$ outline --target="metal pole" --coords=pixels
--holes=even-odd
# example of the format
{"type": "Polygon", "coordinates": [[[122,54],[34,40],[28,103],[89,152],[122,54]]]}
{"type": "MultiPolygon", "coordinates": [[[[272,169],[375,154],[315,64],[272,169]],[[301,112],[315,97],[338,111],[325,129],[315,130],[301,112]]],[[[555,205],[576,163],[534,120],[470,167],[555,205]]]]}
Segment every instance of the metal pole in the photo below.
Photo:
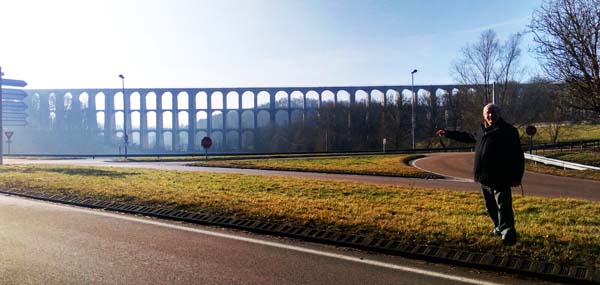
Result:
{"type": "Polygon", "coordinates": [[[124,151],[126,161],[128,152],[127,151],[128,143],[127,124],[127,115],[125,103],[126,102],[125,97],[124,81],[124,77],[122,74],[118,76],[122,79],[122,87],[123,99],[124,107],[123,105],[124,119],[124,151]]]}
{"type": "Polygon", "coordinates": [[[492,103],[495,104],[495,82],[492,82],[492,103]]]}
{"type": "Polygon", "coordinates": [[[412,96],[412,111],[411,115],[412,127],[412,148],[414,151],[415,147],[415,112],[416,98],[416,94],[414,90],[414,75],[417,71],[417,69],[415,69],[411,72],[412,96]]]}
{"type": "MultiPolygon", "coordinates": [[[[0,141],[4,139],[1,136],[3,136],[3,122],[2,115],[3,117],[2,111],[3,107],[2,100],[2,76],[4,75],[0,66],[0,141]]],[[[0,165],[4,164],[3,163],[3,145],[4,144],[0,143],[0,165]]]]}

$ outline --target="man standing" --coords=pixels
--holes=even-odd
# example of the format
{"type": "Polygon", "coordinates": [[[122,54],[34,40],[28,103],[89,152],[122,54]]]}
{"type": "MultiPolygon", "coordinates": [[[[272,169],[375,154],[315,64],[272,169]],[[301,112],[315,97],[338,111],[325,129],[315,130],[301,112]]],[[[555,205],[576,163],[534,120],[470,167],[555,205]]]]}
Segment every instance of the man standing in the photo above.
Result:
{"type": "Polygon", "coordinates": [[[503,244],[513,246],[517,240],[517,235],[514,223],[514,215],[512,205],[511,187],[520,186],[524,171],[524,158],[517,129],[503,120],[498,106],[490,103],[483,108],[483,122],[480,131],[475,135],[465,132],[441,129],[436,132],[437,136],[442,136],[462,142],[469,143],[475,143],[474,174],[475,181],[480,182],[487,211],[494,224],[493,235],[502,237],[503,244]]]}

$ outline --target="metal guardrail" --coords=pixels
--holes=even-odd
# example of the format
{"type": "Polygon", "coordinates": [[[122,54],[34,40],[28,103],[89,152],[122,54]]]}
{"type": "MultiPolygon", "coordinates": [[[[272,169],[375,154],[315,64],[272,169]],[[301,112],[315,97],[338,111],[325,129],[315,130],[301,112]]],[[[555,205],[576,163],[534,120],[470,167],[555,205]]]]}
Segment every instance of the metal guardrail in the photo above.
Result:
{"type": "Polygon", "coordinates": [[[600,148],[600,140],[596,139],[594,140],[578,140],[574,141],[560,142],[552,144],[544,143],[538,143],[531,145],[527,144],[523,144],[522,146],[524,150],[564,150],[571,150],[579,148],[581,150],[588,148],[600,148]]]}
{"type": "Polygon", "coordinates": [[[568,169],[581,170],[600,170],[600,167],[597,167],[580,164],[551,158],[525,153],[525,158],[528,159],[548,165],[556,166],[568,169]]]}

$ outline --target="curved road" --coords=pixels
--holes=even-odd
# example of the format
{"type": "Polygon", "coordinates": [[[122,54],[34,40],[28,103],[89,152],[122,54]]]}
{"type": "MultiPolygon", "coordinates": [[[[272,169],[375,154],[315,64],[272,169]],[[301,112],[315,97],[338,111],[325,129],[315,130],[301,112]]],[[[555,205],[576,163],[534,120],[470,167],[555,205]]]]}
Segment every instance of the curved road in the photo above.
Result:
{"type": "MultiPolygon", "coordinates": [[[[600,201],[600,181],[557,176],[537,173],[526,171],[522,183],[526,195],[530,195],[557,198],[573,198],[600,201]]],[[[470,180],[472,183],[473,175],[473,153],[438,153],[434,154],[430,154],[426,157],[413,162],[415,166],[424,170],[439,174],[444,176],[470,180]]],[[[521,187],[513,188],[513,194],[521,193],[521,187]]]]}

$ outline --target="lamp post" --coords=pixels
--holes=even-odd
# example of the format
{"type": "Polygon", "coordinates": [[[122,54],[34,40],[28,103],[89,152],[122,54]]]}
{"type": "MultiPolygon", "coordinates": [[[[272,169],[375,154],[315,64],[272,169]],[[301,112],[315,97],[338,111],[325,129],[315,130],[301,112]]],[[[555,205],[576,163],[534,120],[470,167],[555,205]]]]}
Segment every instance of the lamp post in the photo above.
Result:
{"type": "Polygon", "coordinates": [[[416,96],[414,88],[414,74],[417,73],[417,69],[415,69],[411,72],[412,92],[412,113],[411,117],[412,125],[412,148],[414,151],[415,147],[415,112],[416,96]]]}
{"type": "Polygon", "coordinates": [[[127,124],[127,115],[125,103],[125,96],[124,81],[124,77],[121,73],[119,76],[122,80],[122,88],[124,107],[123,105],[124,117],[124,137],[123,135],[124,141],[124,150],[125,158],[127,161],[127,151],[128,143],[127,124]]]}
{"type": "Polygon", "coordinates": [[[496,81],[492,82],[492,103],[495,104],[495,82],[496,81]]]}
{"type": "Polygon", "coordinates": [[[2,144],[3,146],[2,139],[3,128],[2,113],[3,106],[2,101],[2,77],[4,74],[2,71],[1,65],[0,67],[0,165],[4,164],[3,163],[3,153],[2,144]]]}

